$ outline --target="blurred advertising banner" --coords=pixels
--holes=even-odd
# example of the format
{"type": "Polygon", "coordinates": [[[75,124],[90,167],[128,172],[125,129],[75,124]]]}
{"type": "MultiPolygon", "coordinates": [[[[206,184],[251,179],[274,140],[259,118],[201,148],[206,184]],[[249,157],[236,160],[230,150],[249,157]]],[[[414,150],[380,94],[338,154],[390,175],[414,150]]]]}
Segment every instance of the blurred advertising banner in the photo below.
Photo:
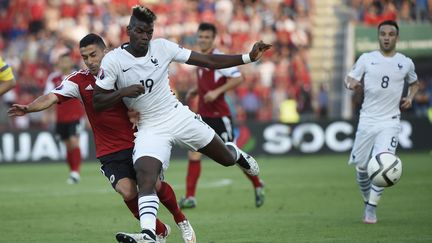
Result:
{"type": "MultiPolygon", "coordinates": [[[[246,151],[254,155],[292,155],[326,153],[344,153],[348,155],[353,144],[357,123],[356,121],[335,120],[322,122],[307,122],[295,124],[267,123],[257,123],[253,122],[238,126],[236,130],[237,144],[246,151]]],[[[65,147],[55,137],[51,132],[33,130],[31,131],[7,132],[1,134],[0,141],[0,164],[28,162],[65,161],[65,147]]],[[[430,136],[432,132],[432,124],[427,118],[419,119],[401,119],[401,132],[399,136],[399,145],[398,152],[425,150],[432,150],[432,141],[430,136]]],[[[81,152],[84,160],[95,160],[95,151],[92,132],[86,131],[81,134],[80,139],[81,152]]],[[[187,150],[174,146],[171,157],[186,159],[187,150]]]]}
{"type": "MultiPolygon", "coordinates": [[[[399,26],[400,38],[397,44],[397,51],[402,53],[412,58],[428,57],[432,56],[432,25],[427,23],[414,23],[410,24],[400,24],[399,26]]],[[[378,36],[377,27],[359,26],[355,26],[355,49],[356,57],[360,56],[364,52],[376,50],[379,48],[378,43],[378,36]]]]}

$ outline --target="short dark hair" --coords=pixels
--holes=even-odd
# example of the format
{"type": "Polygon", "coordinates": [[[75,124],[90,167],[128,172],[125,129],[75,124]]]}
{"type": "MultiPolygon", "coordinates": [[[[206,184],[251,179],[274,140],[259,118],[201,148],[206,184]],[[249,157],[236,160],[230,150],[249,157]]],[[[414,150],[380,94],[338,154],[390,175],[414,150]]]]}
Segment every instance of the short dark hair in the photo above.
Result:
{"type": "Polygon", "coordinates": [[[201,22],[198,28],[198,31],[205,31],[209,30],[213,32],[214,36],[216,36],[217,32],[217,30],[214,24],[203,22],[202,24],[201,22]]]}
{"type": "Polygon", "coordinates": [[[142,21],[148,24],[152,24],[156,19],[157,18],[155,14],[149,9],[145,7],[140,5],[137,5],[132,8],[132,15],[130,19],[129,25],[134,25],[136,20],[142,21]]]}
{"type": "Polygon", "coordinates": [[[99,35],[93,33],[89,33],[91,34],[88,34],[80,40],[79,46],[80,48],[88,46],[92,44],[94,44],[98,46],[103,49],[107,48],[103,40],[99,35]]]}
{"type": "Polygon", "coordinates": [[[382,27],[380,26],[386,25],[390,25],[395,27],[397,31],[397,35],[399,35],[399,27],[396,21],[392,20],[384,20],[386,21],[382,21],[378,26],[377,30],[380,31],[378,30],[382,27]]]}

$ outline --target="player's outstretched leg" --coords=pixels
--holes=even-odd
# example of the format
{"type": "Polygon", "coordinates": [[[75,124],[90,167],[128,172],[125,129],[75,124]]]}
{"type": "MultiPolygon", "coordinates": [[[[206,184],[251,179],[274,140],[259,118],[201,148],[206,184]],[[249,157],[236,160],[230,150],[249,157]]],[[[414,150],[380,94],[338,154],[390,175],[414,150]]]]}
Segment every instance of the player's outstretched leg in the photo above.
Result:
{"type": "Polygon", "coordinates": [[[241,168],[247,173],[251,175],[259,175],[259,167],[257,163],[254,158],[237,148],[237,147],[234,143],[230,143],[225,144],[219,136],[215,135],[211,142],[202,148],[197,151],[204,154],[218,163],[224,166],[231,166],[237,164],[241,168]]]}
{"type": "Polygon", "coordinates": [[[258,164],[254,158],[237,147],[235,143],[231,142],[227,142],[226,144],[225,142],[226,147],[234,152],[236,156],[237,165],[248,174],[252,176],[257,176],[259,173],[259,168],[258,164]]]}

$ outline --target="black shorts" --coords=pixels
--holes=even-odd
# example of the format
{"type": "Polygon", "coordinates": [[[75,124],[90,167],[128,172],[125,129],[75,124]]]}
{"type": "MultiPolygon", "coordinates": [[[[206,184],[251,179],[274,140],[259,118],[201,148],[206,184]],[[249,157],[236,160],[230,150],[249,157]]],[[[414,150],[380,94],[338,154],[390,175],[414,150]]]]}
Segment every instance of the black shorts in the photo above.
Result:
{"type": "Polygon", "coordinates": [[[231,117],[225,116],[224,117],[218,118],[214,118],[202,117],[202,120],[215,130],[215,131],[224,141],[225,142],[233,142],[234,140],[234,136],[233,127],[231,119],[231,117]]]}
{"type": "Polygon", "coordinates": [[[133,148],[122,150],[121,151],[113,153],[100,157],[99,160],[102,165],[100,169],[103,174],[107,177],[113,188],[114,188],[119,180],[123,178],[128,178],[136,181],[136,175],[135,170],[133,164],[132,156],[133,148]]]}
{"type": "Polygon", "coordinates": [[[69,139],[71,136],[78,135],[79,133],[82,129],[82,124],[81,120],[76,120],[76,121],[61,123],[63,122],[57,122],[55,131],[56,133],[62,141],[65,140],[69,139]]]}

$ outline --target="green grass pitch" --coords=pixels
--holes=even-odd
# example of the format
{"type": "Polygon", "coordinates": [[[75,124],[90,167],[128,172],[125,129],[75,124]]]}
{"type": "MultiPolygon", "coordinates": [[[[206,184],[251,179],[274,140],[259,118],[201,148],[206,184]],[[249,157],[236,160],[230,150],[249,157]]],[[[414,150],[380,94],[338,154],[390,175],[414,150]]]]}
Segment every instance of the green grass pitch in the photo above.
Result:
{"type": "MultiPolygon", "coordinates": [[[[197,193],[198,205],[196,209],[184,211],[196,231],[198,242],[212,242],[216,243],[235,242],[375,242],[432,242],[432,155],[428,152],[399,154],[403,162],[403,174],[400,183],[385,191],[378,209],[378,225],[364,225],[361,221],[363,205],[359,191],[355,182],[354,168],[346,164],[348,154],[338,155],[270,157],[260,157],[261,174],[266,184],[266,202],[262,208],[255,209],[253,191],[250,183],[237,167],[225,168],[207,160],[203,163],[200,183],[197,193]]],[[[77,185],[66,185],[67,170],[66,165],[59,163],[54,164],[28,164],[0,166],[0,242],[95,242],[115,242],[114,234],[118,231],[137,232],[140,225],[129,212],[118,194],[114,192],[104,176],[99,171],[99,163],[85,163],[82,168],[82,182],[77,185]]],[[[187,162],[174,160],[165,176],[167,181],[173,186],[178,198],[184,194],[184,185],[187,162]]],[[[180,234],[167,210],[161,204],[159,212],[160,219],[172,226],[172,233],[168,242],[181,242],[180,234]]]]}

